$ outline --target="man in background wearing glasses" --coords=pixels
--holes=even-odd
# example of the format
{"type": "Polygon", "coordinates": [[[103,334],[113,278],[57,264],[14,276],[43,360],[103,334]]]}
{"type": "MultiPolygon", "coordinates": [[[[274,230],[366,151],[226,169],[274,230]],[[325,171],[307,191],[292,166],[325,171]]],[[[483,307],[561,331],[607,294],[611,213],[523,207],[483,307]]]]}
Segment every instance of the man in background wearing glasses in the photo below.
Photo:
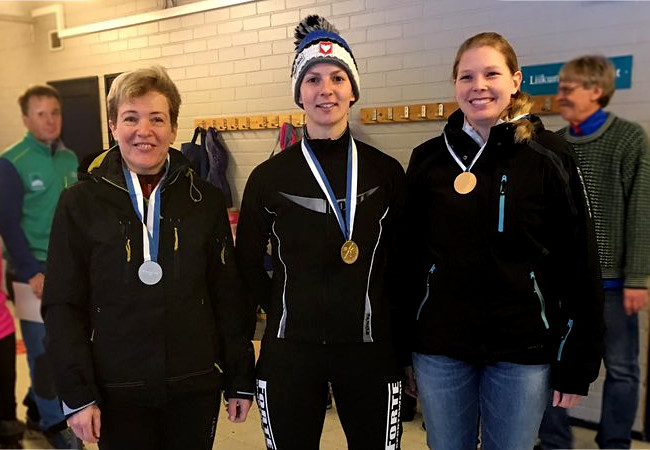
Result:
{"type": "MultiPolygon", "coordinates": [[[[583,56],[566,63],[561,69],[557,99],[561,115],[570,125],[557,132],[572,145],[578,157],[590,200],[597,238],[605,293],[605,341],[604,358],[606,376],[603,389],[601,415],[596,441],[600,448],[630,448],[632,428],[635,418],[639,394],[639,362],[638,312],[648,303],[647,283],[650,272],[650,163],[647,138],[642,127],[603,110],[608,104],[615,90],[615,71],[610,61],[605,56],[583,56]]],[[[572,437],[566,410],[550,406],[545,413],[540,432],[543,449],[572,448],[572,437]]]]}

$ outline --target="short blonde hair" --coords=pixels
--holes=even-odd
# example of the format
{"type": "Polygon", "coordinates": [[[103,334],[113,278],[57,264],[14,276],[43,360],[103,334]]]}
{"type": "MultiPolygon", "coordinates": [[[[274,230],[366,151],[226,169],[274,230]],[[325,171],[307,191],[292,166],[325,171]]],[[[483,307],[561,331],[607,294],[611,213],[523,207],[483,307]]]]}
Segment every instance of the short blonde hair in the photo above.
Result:
{"type": "Polygon", "coordinates": [[[604,91],[598,100],[599,105],[603,107],[607,106],[613,95],[615,90],[615,70],[613,65],[609,59],[602,55],[585,55],[572,60],[566,63],[561,69],[559,75],[560,82],[577,82],[587,89],[596,85],[604,91]]]}
{"type": "Polygon", "coordinates": [[[178,118],[181,101],[181,96],[176,86],[163,67],[156,65],[150,67],[122,73],[112,83],[107,99],[108,118],[112,121],[116,123],[119,106],[125,102],[135,98],[141,97],[150,92],[157,92],[166,97],[169,105],[169,111],[172,128],[176,130],[178,123],[178,118]]]}

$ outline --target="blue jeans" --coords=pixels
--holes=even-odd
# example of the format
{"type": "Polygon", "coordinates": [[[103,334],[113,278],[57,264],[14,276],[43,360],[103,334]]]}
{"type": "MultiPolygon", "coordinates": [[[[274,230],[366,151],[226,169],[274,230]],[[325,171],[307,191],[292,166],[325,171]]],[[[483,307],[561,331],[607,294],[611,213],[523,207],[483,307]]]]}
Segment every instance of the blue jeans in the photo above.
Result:
{"type": "Polygon", "coordinates": [[[49,363],[46,359],[44,344],[45,332],[45,324],[22,320],[20,322],[23,339],[26,347],[28,364],[30,371],[30,376],[32,385],[31,390],[32,397],[36,403],[41,417],[39,425],[42,430],[47,430],[53,426],[65,421],[59,400],[55,393],[54,384],[49,363]]]}
{"type": "Polygon", "coordinates": [[[487,450],[511,450],[532,449],[550,392],[550,365],[525,365],[503,362],[482,366],[475,365],[442,356],[413,353],[413,360],[420,401],[427,431],[427,445],[436,450],[468,450],[476,448],[480,420],[482,449],[487,450]]]}
{"type": "MultiPolygon", "coordinates": [[[[617,449],[629,449],[631,445],[631,431],[635,419],[638,402],[639,374],[638,354],[639,348],[638,314],[628,316],[623,309],[623,290],[606,290],[604,307],[605,339],[604,361],[606,373],[602,397],[601,416],[596,441],[600,448],[617,449]]],[[[559,408],[548,408],[540,432],[543,449],[571,448],[573,443],[566,410],[559,408]]]]}

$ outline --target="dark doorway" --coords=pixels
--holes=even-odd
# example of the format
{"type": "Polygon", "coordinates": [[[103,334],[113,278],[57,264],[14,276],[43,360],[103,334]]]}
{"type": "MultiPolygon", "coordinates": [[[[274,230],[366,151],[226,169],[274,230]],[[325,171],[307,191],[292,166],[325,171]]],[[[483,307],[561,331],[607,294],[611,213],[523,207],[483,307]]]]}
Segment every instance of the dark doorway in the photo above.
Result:
{"type": "Polygon", "coordinates": [[[63,118],[62,139],[66,146],[75,152],[80,162],[87,156],[102,150],[103,144],[101,126],[101,115],[98,76],[90,77],[47,82],[59,91],[61,98],[63,118]]]}
{"type": "MultiPolygon", "coordinates": [[[[113,73],[104,75],[105,97],[107,98],[111,87],[113,82],[117,76],[123,72],[119,72],[117,73],[113,73]]],[[[114,139],[109,126],[108,125],[109,118],[108,115],[108,110],[107,113],[107,122],[108,136],[109,148],[114,146],[116,143],[115,139],[114,139]]],[[[107,103],[107,110],[108,108],[108,101],[107,103]]]]}

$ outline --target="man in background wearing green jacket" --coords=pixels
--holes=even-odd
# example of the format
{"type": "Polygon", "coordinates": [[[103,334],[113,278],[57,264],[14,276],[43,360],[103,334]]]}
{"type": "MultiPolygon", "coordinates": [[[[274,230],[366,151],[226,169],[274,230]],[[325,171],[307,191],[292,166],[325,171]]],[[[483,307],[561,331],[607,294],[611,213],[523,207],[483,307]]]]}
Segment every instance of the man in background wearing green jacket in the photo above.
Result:
{"type": "MultiPolygon", "coordinates": [[[[28,283],[35,296],[40,299],[42,295],[50,231],[56,205],[62,190],[76,181],[77,157],[73,152],[65,148],[60,138],[62,119],[60,96],[54,88],[45,85],[29,87],[19,99],[23,122],[28,130],[23,139],[0,153],[0,234],[4,243],[4,256],[9,260],[13,278],[17,282],[28,283]]],[[[68,428],[55,391],[49,365],[44,350],[45,329],[43,323],[21,320],[21,330],[26,347],[32,386],[27,397],[35,402],[40,414],[38,425],[51,445],[56,448],[80,448],[80,444],[68,428]]]]}

